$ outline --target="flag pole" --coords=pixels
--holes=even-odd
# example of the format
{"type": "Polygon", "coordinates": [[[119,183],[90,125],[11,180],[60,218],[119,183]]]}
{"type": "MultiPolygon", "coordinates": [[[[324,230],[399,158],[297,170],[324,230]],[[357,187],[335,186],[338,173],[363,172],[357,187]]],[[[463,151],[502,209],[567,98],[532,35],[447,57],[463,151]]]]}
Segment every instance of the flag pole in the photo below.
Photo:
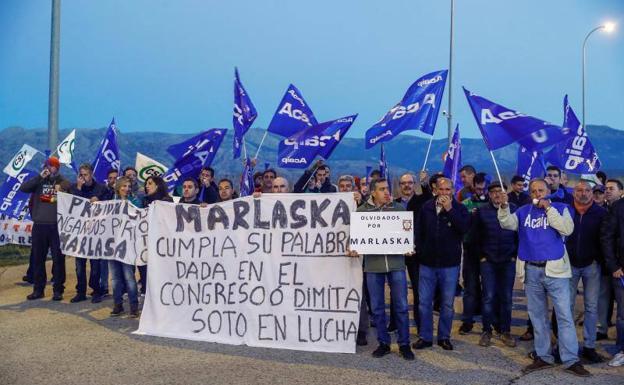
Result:
{"type": "Polygon", "coordinates": [[[430,153],[431,148],[433,139],[433,135],[431,135],[428,145],[424,161],[421,171],[424,171],[426,168],[426,164],[427,164],[430,153]]]}
{"type": "Polygon", "coordinates": [[[489,150],[489,152],[493,161],[494,166],[500,183],[503,193],[506,193],[506,191],[504,187],[501,175],[496,161],[494,156],[493,151],[489,150]]]}
{"type": "Polygon", "coordinates": [[[265,130],[264,134],[258,147],[255,155],[254,158],[256,161],[259,154],[261,148],[267,136],[268,132],[268,131],[265,130]]]}

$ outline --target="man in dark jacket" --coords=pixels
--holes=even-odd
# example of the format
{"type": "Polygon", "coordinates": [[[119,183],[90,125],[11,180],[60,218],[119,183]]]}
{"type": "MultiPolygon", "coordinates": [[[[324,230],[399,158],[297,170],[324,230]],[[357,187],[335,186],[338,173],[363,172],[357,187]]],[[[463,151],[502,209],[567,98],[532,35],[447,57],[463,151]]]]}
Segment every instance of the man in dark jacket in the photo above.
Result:
{"type": "MultiPolygon", "coordinates": [[[[601,281],[598,305],[598,319],[596,340],[603,340],[608,339],[608,330],[614,309],[615,295],[613,287],[613,280],[612,273],[607,267],[603,257],[601,264],[601,281]]],[[[605,183],[605,190],[606,208],[610,214],[615,204],[622,196],[624,189],[622,182],[617,179],[608,179],[605,183]]]]}
{"type": "MultiPolygon", "coordinates": [[[[480,313],[481,305],[481,296],[480,265],[475,243],[472,236],[471,231],[464,237],[463,252],[463,262],[461,271],[463,282],[463,289],[462,298],[463,304],[462,323],[458,331],[460,335],[466,335],[472,331],[474,322],[474,316],[480,313]]],[[[486,195],[487,182],[485,173],[477,173],[473,179],[473,193],[470,198],[465,199],[462,203],[467,209],[470,215],[474,217],[478,208],[489,203],[488,195],[486,195]]]]}
{"type": "MultiPolygon", "coordinates": [[[[496,321],[503,343],[509,347],[516,347],[516,342],[510,333],[512,309],[512,297],[515,278],[515,269],[518,246],[518,237],[516,232],[502,229],[497,217],[497,212],[502,200],[502,196],[505,192],[498,181],[488,185],[488,193],[490,201],[487,205],[479,207],[474,217],[473,227],[474,231],[473,235],[480,264],[481,280],[483,288],[482,297],[482,317],[483,331],[479,342],[480,346],[489,347],[491,343],[493,325],[496,321]]],[[[516,206],[510,203],[510,213],[515,212],[516,206]]]]}
{"type": "Polygon", "coordinates": [[[525,181],[523,177],[518,175],[514,175],[511,180],[511,189],[508,194],[508,201],[513,204],[517,207],[523,206],[525,204],[530,203],[530,198],[527,192],[524,191],[525,186],[524,185],[525,181]]]}
{"type": "Polygon", "coordinates": [[[552,165],[547,167],[545,180],[547,181],[550,192],[549,199],[553,202],[559,202],[567,204],[571,206],[574,200],[572,195],[568,191],[565,186],[561,182],[561,170],[557,167],[552,165]]]}
{"type": "Polygon", "coordinates": [[[453,316],[453,307],[456,285],[458,279],[462,253],[462,241],[470,226],[470,215],[465,206],[453,199],[453,185],[450,179],[442,177],[437,179],[436,188],[437,196],[422,207],[414,227],[416,250],[420,257],[419,288],[420,339],[412,345],[416,349],[421,349],[432,346],[433,334],[433,299],[436,288],[440,286],[441,296],[441,304],[438,328],[438,343],[444,350],[453,350],[450,340],[450,335],[453,316]]]}
{"type": "MultiPolygon", "coordinates": [[[[381,357],[391,352],[390,345],[391,339],[386,326],[385,299],[385,284],[387,279],[390,288],[391,298],[394,309],[398,331],[398,341],[400,353],[405,360],[414,360],[414,355],[410,348],[409,333],[409,323],[407,297],[407,283],[406,279],[404,255],[374,255],[366,254],[364,258],[364,270],[366,274],[366,280],[372,308],[373,318],[377,331],[377,337],[379,345],[372,355],[377,358],[381,357]]],[[[402,211],[402,207],[392,201],[387,180],[382,178],[371,182],[369,200],[356,209],[360,212],[402,211]]]]}
{"type": "Polygon", "coordinates": [[[293,190],[294,193],[303,193],[307,192],[312,193],[332,193],[338,191],[337,187],[331,183],[330,174],[330,168],[324,164],[322,160],[318,160],[312,167],[304,171],[304,173],[295,184],[293,190]]]}
{"type": "Polygon", "coordinates": [[[573,233],[566,240],[566,248],[568,252],[572,269],[572,275],[570,288],[571,296],[572,314],[574,314],[575,301],[579,279],[583,280],[584,310],[583,335],[584,346],[581,355],[591,363],[601,363],[603,359],[595,350],[598,298],[600,287],[600,261],[602,257],[600,239],[600,231],[603,220],[607,214],[606,210],[594,202],[592,188],[588,182],[581,180],[576,185],[574,189],[574,202],[572,207],[573,211],[574,227],[573,233]]]}
{"type": "Polygon", "coordinates": [[[182,185],[182,196],[179,203],[193,204],[198,205],[204,203],[199,200],[197,196],[199,191],[198,183],[196,179],[191,177],[184,178],[182,185]]]}
{"type": "Polygon", "coordinates": [[[219,193],[218,187],[214,180],[214,169],[210,167],[203,167],[200,172],[199,183],[200,181],[200,189],[198,197],[200,201],[208,204],[212,204],[218,202],[219,198],[219,193]]]}
{"type": "Polygon", "coordinates": [[[66,179],[59,173],[60,163],[56,157],[51,157],[47,159],[41,173],[25,182],[20,186],[20,191],[32,194],[32,201],[31,214],[33,222],[32,235],[33,269],[33,292],[27,296],[28,301],[43,298],[47,278],[45,264],[47,254],[49,248],[53,261],[52,273],[54,278],[53,293],[53,300],[58,301],[62,300],[66,273],[65,268],[65,257],[61,252],[57,224],[56,186],[66,179]]]}
{"type": "MultiPolygon", "coordinates": [[[[72,184],[69,192],[74,195],[88,199],[92,202],[100,200],[107,194],[106,187],[93,179],[93,169],[90,163],[85,163],[80,165],[76,184],[72,184]]],[[[90,259],[90,263],[89,286],[92,290],[92,303],[100,303],[104,294],[104,289],[101,280],[101,275],[102,265],[109,264],[107,260],[90,259]]],[[[86,300],[87,279],[86,272],[86,258],[75,257],[77,282],[76,287],[77,294],[69,301],[74,303],[86,300]]],[[[106,277],[106,283],[108,283],[108,277],[106,277]]]]}
{"type": "Polygon", "coordinates": [[[612,284],[614,288],[617,305],[617,311],[616,330],[617,334],[616,341],[618,352],[609,363],[610,366],[620,366],[624,365],[624,199],[621,199],[613,204],[606,219],[603,224],[601,231],[601,245],[607,268],[612,273],[612,284]]]}

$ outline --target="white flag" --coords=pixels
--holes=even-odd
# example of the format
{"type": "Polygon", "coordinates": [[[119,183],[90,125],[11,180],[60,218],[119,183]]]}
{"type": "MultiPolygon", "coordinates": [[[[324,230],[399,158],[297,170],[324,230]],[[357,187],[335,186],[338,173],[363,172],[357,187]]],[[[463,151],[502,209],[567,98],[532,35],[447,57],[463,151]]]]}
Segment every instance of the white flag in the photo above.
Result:
{"type": "Polygon", "coordinates": [[[60,163],[63,164],[69,165],[72,163],[74,150],[75,140],[75,130],[72,131],[58,146],[56,150],[60,163]]]}
{"type": "Polygon", "coordinates": [[[135,167],[138,173],[138,181],[143,182],[150,176],[161,176],[167,171],[167,167],[157,161],[137,152],[136,158],[135,167]]]}
{"type": "Polygon", "coordinates": [[[15,178],[19,175],[22,170],[38,151],[38,150],[26,144],[25,143],[18,152],[4,169],[3,171],[10,176],[15,178]]]}

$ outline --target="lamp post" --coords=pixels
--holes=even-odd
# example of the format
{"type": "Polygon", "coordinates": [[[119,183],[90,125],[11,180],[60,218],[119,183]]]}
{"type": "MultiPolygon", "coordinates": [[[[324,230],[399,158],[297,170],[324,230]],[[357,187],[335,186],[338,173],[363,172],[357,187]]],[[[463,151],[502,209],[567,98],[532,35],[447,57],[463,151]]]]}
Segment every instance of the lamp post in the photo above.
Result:
{"type": "Polygon", "coordinates": [[[49,86],[49,100],[48,123],[48,149],[52,152],[55,150],[58,143],[58,112],[59,90],[59,68],[60,46],[60,12],[61,0],[52,0],[51,28],[50,61],[49,86]]]}
{"type": "Polygon", "coordinates": [[[585,37],[583,41],[582,50],[582,126],[585,130],[586,104],[585,88],[586,66],[586,45],[589,38],[593,33],[604,29],[605,32],[610,33],[615,30],[615,24],[610,22],[599,26],[591,30],[585,37]]]}
{"type": "Polygon", "coordinates": [[[448,142],[449,147],[452,142],[453,133],[452,120],[452,76],[453,56],[454,34],[454,6],[455,0],[451,0],[450,21],[450,33],[449,56],[448,86],[448,105],[447,120],[448,142]]]}

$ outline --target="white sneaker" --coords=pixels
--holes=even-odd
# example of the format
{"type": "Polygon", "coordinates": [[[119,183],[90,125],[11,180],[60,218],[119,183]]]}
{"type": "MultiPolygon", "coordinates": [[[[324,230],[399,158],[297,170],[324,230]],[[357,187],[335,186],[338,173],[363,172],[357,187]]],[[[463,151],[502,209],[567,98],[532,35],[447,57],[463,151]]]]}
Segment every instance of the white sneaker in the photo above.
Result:
{"type": "Polygon", "coordinates": [[[613,358],[608,364],[609,366],[614,367],[618,367],[624,365],[624,351],[617,353],[613,358]]]}

